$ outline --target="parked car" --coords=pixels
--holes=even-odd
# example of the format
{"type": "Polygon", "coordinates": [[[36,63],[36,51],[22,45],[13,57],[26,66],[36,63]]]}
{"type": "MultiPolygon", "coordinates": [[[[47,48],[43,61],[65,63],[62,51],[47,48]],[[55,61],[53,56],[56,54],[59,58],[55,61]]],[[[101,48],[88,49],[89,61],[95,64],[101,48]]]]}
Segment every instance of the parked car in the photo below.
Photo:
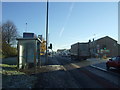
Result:
{"type": "Polygon", "coordinates": [[[109,69],[111,68],[109,67],[113,67],[119,69],[120,69],[120,56],[116,56],[118,57],[114,57],[110,59],[108,59],[110,60],[106,62],[106,68],[109,69]]]}

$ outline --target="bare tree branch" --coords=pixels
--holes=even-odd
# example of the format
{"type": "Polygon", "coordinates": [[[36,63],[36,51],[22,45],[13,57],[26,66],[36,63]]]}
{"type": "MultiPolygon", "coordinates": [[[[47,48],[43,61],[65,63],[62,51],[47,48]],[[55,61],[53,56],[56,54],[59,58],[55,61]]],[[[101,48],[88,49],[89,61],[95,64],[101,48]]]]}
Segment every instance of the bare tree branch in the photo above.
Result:
{"type": "Polygon", "coordinates": [[[2,41],[8,44],[13,44],[11,43],[17,39],[15,38],[19,36],[19,35],[17,31],[17,29],[13,22],[9,21],[8,21],[2,25],[2,41]]]}

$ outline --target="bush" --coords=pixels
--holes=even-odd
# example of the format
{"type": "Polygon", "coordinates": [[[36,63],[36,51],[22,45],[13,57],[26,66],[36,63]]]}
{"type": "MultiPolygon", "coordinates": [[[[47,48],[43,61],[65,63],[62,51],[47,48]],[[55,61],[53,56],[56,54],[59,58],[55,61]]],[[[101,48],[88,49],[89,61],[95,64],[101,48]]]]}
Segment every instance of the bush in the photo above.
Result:
{"type": "Polygon", "coordinates": [[[8,44],[7,43],[3,43],[2,46],[2,55],[6,57],[16,56],[17,54],[17,49],[13,47],[12,47],[8,44]]]}

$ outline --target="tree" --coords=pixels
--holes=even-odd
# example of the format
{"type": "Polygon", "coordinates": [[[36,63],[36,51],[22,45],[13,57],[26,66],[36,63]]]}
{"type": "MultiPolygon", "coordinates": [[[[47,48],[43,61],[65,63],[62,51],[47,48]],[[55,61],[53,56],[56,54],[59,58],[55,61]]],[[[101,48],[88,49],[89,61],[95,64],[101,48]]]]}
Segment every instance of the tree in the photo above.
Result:
{"type": "Polygon", "coordinates": [[[13,22],[9,21],[5,22],[7,23],[3,23],[2,28],[2,42],[9,44],[9,45],[13,43],[13,42],[17,39],[15,38],[19,36],[17,30],[17,29],[13,22]]]}
{"type": "Polygon", "coordinates": [[[15,45],[16,41],[16,38],[20,36],[19,35],[16,27],[14,23],[10,21],[8,21],[6,22],[1,25],[0,26],[0,36],[3,36],[1,37],[2,39],[0,41],[0,46],[2,46],[2,50],[0,47],[0,54],[2,54],[2,56],[7,57],[12,56],[16,56],[17,54],[17,49],[11,46],[11,45],[15,45]]]}

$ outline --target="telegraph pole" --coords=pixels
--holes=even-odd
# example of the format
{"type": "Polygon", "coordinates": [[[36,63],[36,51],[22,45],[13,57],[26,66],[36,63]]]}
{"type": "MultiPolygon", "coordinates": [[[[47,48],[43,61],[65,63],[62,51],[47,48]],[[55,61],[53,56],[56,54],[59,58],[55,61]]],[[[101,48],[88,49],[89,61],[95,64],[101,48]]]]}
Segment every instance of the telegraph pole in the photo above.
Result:
{"type": "Polygon", "coordinates": [[[49,5],[48,0],[47,1],[47,5],[46,18],[46,65],[48,62],[48,10],[49,6],[48,3],[49,5]]]}

